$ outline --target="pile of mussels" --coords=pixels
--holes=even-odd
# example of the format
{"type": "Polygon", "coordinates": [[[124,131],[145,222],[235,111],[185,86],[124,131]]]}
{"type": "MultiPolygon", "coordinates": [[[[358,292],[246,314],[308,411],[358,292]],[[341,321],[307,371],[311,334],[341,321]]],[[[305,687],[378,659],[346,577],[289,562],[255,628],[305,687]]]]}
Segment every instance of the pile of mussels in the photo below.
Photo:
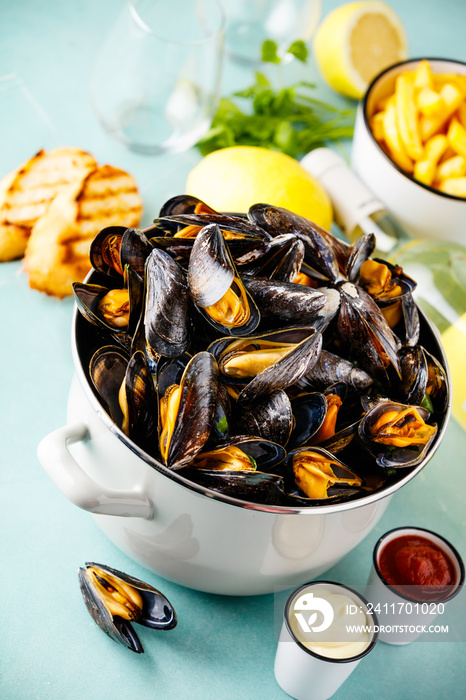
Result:
{"type": "Polygon", "coordinates": [[[425,458],[447,406],[447,375],[439,362],[420,342],[422,325],[411,294],[416,285],[399,267],[371,257],[376,237],[365,235],[349,246],[308,220],[283,209],[255,203],[245,216],[220,214],[193,196],[181,195],[166,202],[152,227],[143,231],[114,226],[103,230],[94,240],[89,255],[99,284],[74,283],[74,292],[80,312],[91,324],[95,351],[89,362],[89,375],[104,408],[124,433],[152,458],[204,487],[247,501],[278,505],[313,506],[359,498],[397,480],[425,458]]]}

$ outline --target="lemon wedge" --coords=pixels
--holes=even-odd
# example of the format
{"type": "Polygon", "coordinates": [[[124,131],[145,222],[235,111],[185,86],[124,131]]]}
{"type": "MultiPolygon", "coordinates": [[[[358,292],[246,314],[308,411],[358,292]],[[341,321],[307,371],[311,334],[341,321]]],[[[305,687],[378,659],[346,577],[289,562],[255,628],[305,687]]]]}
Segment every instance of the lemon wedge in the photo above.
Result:
{"type": "Polygon", "coordinates": [[[256,203],[265,203],[286,208],[295,213],[310,219],[320,226],[328,230],[332,224],[333,214],[330,199],[318,181],[311,175],[293,158],[282,153],[259,147],[241,146],[234,146],[215,151],[207,155],[188,175],[186,186],[186,193],[198,197],[218,211],[247,212],[250,206],[256,203]]]}
{"type": "Polygon", "coordinates": [[[373,78],[388,66],[407,59],[407,40],[405,31],[400,19],[388,4],[375,0],[368,0],[343,5],[330,12],[318,28],[314,41],[314,54],[319,68],[325,80],[339,93],[352,98],[358,99],[362,97],[373,78]]]}

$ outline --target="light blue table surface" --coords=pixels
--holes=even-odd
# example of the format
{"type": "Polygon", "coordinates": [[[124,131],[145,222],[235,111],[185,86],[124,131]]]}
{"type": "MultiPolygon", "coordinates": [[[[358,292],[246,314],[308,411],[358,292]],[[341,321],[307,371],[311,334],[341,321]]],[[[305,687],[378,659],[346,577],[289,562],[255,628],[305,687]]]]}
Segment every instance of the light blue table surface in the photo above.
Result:
{"type": "MultiPolygon", "coordinates": [[[[276,683],[273,674],[274,648],[274,596],[239,598],[213,596],[183,588],[141,569],[108,541],[88,514],[69,503],[40,468],[35,447],[44,435],[65,423],[67,396],[73,372],[69,340],[72,300],[61,301],[30,290],[20,262],[0,265],[0,666],[0,697],[4,700],[97,700],[137,698],[280,699],[287,697],[276,683]],[[77,567],[89,560],[100,561],[144,579],[163,591],[175,606],[180,621],[174,632],[157,634],[140,628],[146,654],[138,657],[111,641],[97,628],[85,610],[77,583],[77,567]]],[[[148,157],[132,154],[106,136],[92,112],[88,92],[90,71],[99,45],[123,3],[119,0],[68,0],[43,2],[0,0],[0,77],[16,73],[18,89],[0,94],[0,176],[44,145],[76,145],[93,153],[101,163],[108,162],[131,171],[139,183],[145,206],[144,224],[148,224],[168,197],[183,191],[186,175],[200,157],[195,150],[178,156],[148,157]]],[[[402,524],[414,524],[435,530],[452,541],[465,558],[465,475],[466,435],[452,419],[441,448],[423,472],[394,497],[385,515],[368,538],[325,576],[344,583],[364,583],[369,572],[373,545],[383,532],[402,524]]],[[[420,642],[399,648],[379,643],[334,697],[347,700],[367,698],[402,699],[462,698],[466,697],[465,643],[420,642]]],[[[458,0],[396,0],[392,2],[408,30],[411,56],[442,56],[465,60],[466,5],[458,0]]],[[[286,68],[285,80],[314,79],[319,83],[319,96],[340,105],[346,102],[324,87],[312,64],[306,67],[292,65],[286,68]]],[[[250,72],[225,63],[223,91],[249,84],[250,72]]],[[[323,0],[324,14],[339,3],[323,0]]]]}

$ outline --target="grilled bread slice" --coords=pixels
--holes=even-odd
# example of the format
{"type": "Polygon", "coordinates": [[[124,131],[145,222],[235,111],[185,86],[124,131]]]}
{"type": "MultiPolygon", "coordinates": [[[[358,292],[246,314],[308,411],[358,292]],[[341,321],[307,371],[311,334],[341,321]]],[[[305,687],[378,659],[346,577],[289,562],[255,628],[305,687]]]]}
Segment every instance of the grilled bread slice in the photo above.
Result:
{"type": "Polygon", "coordinates": [[[28,243],[24,260],[24,267],[29,276],[29,283],[31,287],[55,296],[61,297],[72,294],[72,281],[82,281],[90,268],[89,255],[90,243],[98,232],[107,226],[118,225],[129,227],[138,226],[142,212],[142,202],[134,180],[127,172],[105,164],[92,172],[79,184],[70,186],[55,198],[44,215],[40,217],[33,229],[28,243]]]}
{"type": "Polygon", "coordinates": [[[47,210],[50,203],[56,195],[73,182],[81,182],[87,174],[96,168],[97,164],[93,156],[79,149],[71,147],[55,148],[47,153],[41,150],[28,161],[3,179],[0,184],[0,261],[11,260],[23,256],[32,227],[47,210]]]}

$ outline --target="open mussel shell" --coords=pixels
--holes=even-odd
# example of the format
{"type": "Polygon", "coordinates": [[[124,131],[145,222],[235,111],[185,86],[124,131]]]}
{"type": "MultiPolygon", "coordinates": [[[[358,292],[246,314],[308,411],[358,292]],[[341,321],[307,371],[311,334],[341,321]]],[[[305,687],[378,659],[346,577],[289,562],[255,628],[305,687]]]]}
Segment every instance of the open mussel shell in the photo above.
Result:
{"type": "Polygon", "coordinates": [[[359,496],[362,491],[363,479],[350,470],[345,464],[328,451],[320,447],[302,447],[289,452],[279,471],[284,475],[284,487],[287,495],[288,503],[298,505],[323,505],[330,502],[336,502],[359,496]],[[317,459],[312,460],[314,454],[317,459]]]}
{"type": "Polygon", "coordinates": [[[295,383],[316,362],[322,348],[322,335],[311,327],[301,327],[297,328],[289,328],[235,340],[224,338],[213,342],[208,349],[218,359],[220,371],[228,383],[241,387],[237,401],[243,406],[249,407],[261,397],[280,389],[285,389],[295,383]],[[263,362],[264,351],[267,358],[263,362]]]}
{"type": "Polygon", "coordinates": [[[359,275],[362,264],[368,259],[374,250],[376,245],[376,236],[372,233],[370,234],[366,234],[357,239],[350,247],[348,253],[348,258],[346,262],[345,271],[348,281],[356,283],[358,282],[359,275]]]}
{"type": "MultiPolygon", "coordinates": [[[[182,224],[187,227],[199,227],[200,229],[210,224],[217,224],[226,238],[242,238],[249,237],[260,238],[264,240],[270,240],[270,236],[265,230],[244,218],[237,216],[231,216],[226,214],[210,213],[198,213],[169,216],[165,216],[161,221],[174,222],[178,224],[182,224]]],[[[197,235],[194,231],[192,235],[197,235]]]]}
{"type": "Polygon", "coordinates": [[[91,358],[89,365],[89,376],[102,401],[108,413],[114,422],[121,428],[123,424],[124,416],[119,400],[119,392],[125,377],[130,356],[122,347],[108,345],[98,348],[91,358]]]}
{"type": "Polygon", "coordinates": [[[160,449],[166,465],[172,469],[178,469],[190,463],[197,453],[201,451],[209,436],[214,424],[218,391],[218,369],[216,360],[209,352],[203,351],[193,356],[187,364],[180,381],[180,396],[175,415],[168,415],[168,411],[164,411],[162,405],[167,392],[163,394],[159,385],[159,439],[160,449]],[[165,428],[168,419],[172,423],[172,429],[167,432],[165,428]]]}
{"type": "Polygon", "coordinates": [[[323,331],[337,313],[341,297],[336,289],[316,289],[293,283],[245,276],[244,281],[245,286],[254,299],[259,309],[262,318],[274,323],[313,326],[316,330],[323,331]]]}
{"type": "Polygon", "coordinates": [[[251,263],[244,268],[245,272],[253,276],[260,277],[274,278],[286,281],[292,281],[299,270],[304,257],[304,247],[301,241],[292,234],[284,234],[276,236],[266,243],[266,249],[261,257],[251,263]],[[290,271],[289,267],[297,269],[294,274],[290,271]],[[276,271],[278,276],[275,275],[276,271]]]}
{"type": "Polygon", "coordinates": [[[188,284],[191,297],[204,318],[219,332],[235,336],[244,336],[253,332],[260,322],[260,316],[257,306],[241,280],[219,227],[213,224],[203,228],[196,237],[191,253],[188,270],[188,284]]]}
{"type": "Polygon", "coordinates": [[[290,436],[293,424],[293,415],[290,401],[286,393],[282,390],[277,390],[253,403],[249,409],[240,409],[234,423],[235,431],[241,435],[255,435],[285,446],[290,436]]]}
{"type": "Polygon", "coordinates": [[[120,256],[120,249],[123,236],[127,229],[123,226],[112,226],[102,229],[95,237],[90,246],[89,255],[92,266],[97,271],[103,274],[114,276],[123,275],[124,266],[121,261],[120,256]]]}
{"type": "Polygon", "coordinates": [[[142,351],[136,351],[132,356],[127,367],[124,380],[124,396],[121,400],[124,406],[123,415],[124,415],[123,430],[134,442],[140,446],[149,454],[159,459],[158,442],[157,438],[158,432],[158,399],[148,362],[145,355],[142,351]]]}
{"type": "Polygon", "coordinates": [[[385,260],[377,258],[362,260],[358,270],[358,279],[355,274],[351,281],[357,282],[364,290],[368,292],[377,303],[382,306],[392,304],[395,300],[400,298],[407,294],[411,294],[415,290],[417,285],[415,281],[404,273],[402,268],[385,260]],[[376,271],[381,269],[387,276],[386,280],[383,284],[376,271]],[[363,274],[364,270],[361,266],[363,262],[367,262],[370,270],[367,274],[363,274]]]}
{"type": "Polygon", "coordinates": [[[146,285],[144,318],[145,336],[147,344],[153,353],[168,357],[176,357],[186,351],[191,340],[192,322],[192,304],[188,289],[184,272],[174,260],[165,252],[154,248],[146,262],[145,285],[146,285]]]}
{"type": "Polygon", "coordinates": [[[360,422],[358,432],[363,445],[375,458],[378,465],[384,468],[405,468],[412,467],[420,463],[424,458],[437,433],[437,425],[430,425],[426,422],[430,416],[430,412],[420,406],[407,405],[388,400],[380,399],[365,415],[360,422]]]}
{"type": "Polygon", "coordinates": [[[137,653],[143,653],[144,649],[130,622],[134,622],[153,629],[164,630],[173,629],[177,623],[176,613],[172,605],[162,593],[148,584],[138,579],[99,563],[87,562],[84,567],[79,568],[78,573],[80,587],[87,610],[98,626],[112,639],[137,653]],[[112,610],[111,600],[114,593],[119,603],[129,602],[127,619],[121,615],[115,614],[112,610]]]}
{"type": "Polygon", "coordinates": [[[303,242],[305,249],[305,261],[332,283],[339,278],[339,268],[335,253],[318,230],[310,221],[283,208],[261,203],[257,203],[250,207],[247,215],[250,220],[273,236],[286,233],[294,235],[303,242]]]}
{"type": "Polygon", "coordinates": [[[431,355],[424,347],[418,345],[413,347],[402,347],[399,352],[402,372],[401,390],[404,400],[409,404],[420,405],[430,408],[426,404],[430,404],[431,411],[442,412],[446,409],[447,395],[447,379],[445,371],[436,358],[431,355]]]}
{"type": "Polygon", "coordinates": [[[312,392],[292,399],[291,406],[294,426],[287,447],[288,450],[292,450],[298,447],[308,444],[309,440],[315,435],[323,423],[327,412],[327,404],[324,394],[317,392],[312,392]]]}
{"type": "Polygon", "coordinates": [[[337,321],[337,329],[350,357],[357,361],[369,374],[382,380],[386,379],[389,365],[393,366],[397,374],[401,377],[401,370],[398,357],[396,341],[392,332],[375,301],[361,287],[349,282],[342,282],[338,286],[341,296],[340,310],[337,321]]]}
{"type": "Polygon", "coordinates": [[[179,473],[187,478],[210,489],[232,497],[265,504],[277,505],[281,503],[284,497],[282,476],[269,472],[282,462],[286,454],[285,449],[280,445],[270,441],[256,437],[239,437],[231,438],[225,443],[209,453],[203,452],[199,453],[193,463],[179,473]],[[247,468],[243,469],[236,467],[230,469],[228,463],[228,452],[231,447],[241,451],[244,460],[249,463],[247,468]]]}

